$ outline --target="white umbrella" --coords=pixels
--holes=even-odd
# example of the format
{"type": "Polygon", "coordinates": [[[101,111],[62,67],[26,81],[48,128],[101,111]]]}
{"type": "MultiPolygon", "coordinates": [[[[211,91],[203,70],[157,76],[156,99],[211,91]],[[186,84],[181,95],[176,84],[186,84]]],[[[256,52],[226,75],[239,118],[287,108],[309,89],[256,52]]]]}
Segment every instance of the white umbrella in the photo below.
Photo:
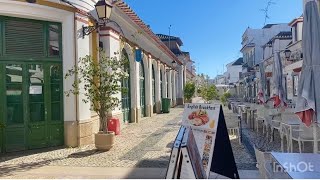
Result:
{"type": "Polygon", "coordinates": [[[316,122],[320,122],[320,116],[316,116],[320,111],[320,80],[317,78],[320,78],[320,21],[317,4],[315,1],[310,1],[306,3],[304,15],[303,32],[302,49],[304,58],[302,67],[301,76],[299,81],[297,102],[296,103],[296,114],[301,118],[302,122],[309,126],[314,122],[314,151],[316,154],[318,150],[317,139],[316,122]]]}
{"type": "Polygon", "coordinates": [[[273,81],[275,85],[274,93],[272,98],[274,101],[274,107],[278,108],[286,106],[286,104],[284,94],[283,79],[282,68],[282,64],[280,56],[280,52],[276,52],[274,56],[273,69],[273,81]]]}
{"type": "Polygon", "coordinates": [[[260,87],[259,92],[258,94],[260,103],[264,104],[266,100],[266,86],[265,84],[266,80],[264,68],[265,68],[263,62],[259,64],[260,74],[260,87]]]}

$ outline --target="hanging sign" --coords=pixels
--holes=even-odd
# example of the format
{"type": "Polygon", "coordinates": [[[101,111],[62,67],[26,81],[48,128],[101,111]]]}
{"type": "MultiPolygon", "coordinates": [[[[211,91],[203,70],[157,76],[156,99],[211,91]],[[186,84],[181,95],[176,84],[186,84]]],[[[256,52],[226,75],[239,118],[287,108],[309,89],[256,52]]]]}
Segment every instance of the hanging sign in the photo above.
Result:
{"type": "Polygon", "coordinates": [[[141,62],[142,58],[142,50],[140,49],[136,49],[135,52],[135,58],[137,62],[141,62]]]}
{"type": "Polygon", "coordinates": [[[217,129],[219,114],[220,106],[212,104],[185,104],[185,108],[183,114],[182,125],[186,127],[190,127],[193,131],[193,133],[197,147],[200,154],[201,161],[207,177],[209,176],[212,157],[213,155],[214,145],[217,129]]]}
{"type": "Polygon", "coordinates": [[[32,85],[34,86],[30,86],[29,89],[29,94],[35,95],[39,95],[42,94],[42,86],[38,86],[32,85]]]}

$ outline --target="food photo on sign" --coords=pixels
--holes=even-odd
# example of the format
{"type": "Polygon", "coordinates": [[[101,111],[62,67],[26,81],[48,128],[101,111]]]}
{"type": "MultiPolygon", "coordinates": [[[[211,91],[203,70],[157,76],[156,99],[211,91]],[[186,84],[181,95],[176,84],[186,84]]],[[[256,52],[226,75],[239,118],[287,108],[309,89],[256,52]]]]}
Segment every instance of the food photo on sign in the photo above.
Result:
{"type": "Polygon", "coordinates": [[[194,127],[207,130],[215,129],[216,125],[217,116],[218,112],[216,112],[216,107],[212,106],[214,105],[206,104],[186,104],[183,118],[183,125],[188,126],[194,127]]]}

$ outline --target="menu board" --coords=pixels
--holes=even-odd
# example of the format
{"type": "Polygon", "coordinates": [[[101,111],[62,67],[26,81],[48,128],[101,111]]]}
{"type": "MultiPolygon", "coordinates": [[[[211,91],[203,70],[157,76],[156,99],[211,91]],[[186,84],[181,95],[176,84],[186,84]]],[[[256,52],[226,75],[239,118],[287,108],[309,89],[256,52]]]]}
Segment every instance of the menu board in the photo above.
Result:
{"type": "Polygon", "coordinates": [[[198,104],[192,103],[194,104],[185,104],[185,107],[182,121],[182,125],[186,127],[190,127],[192,130],[196,144],[198,148],[198,152],[199,152],[203,168],[205,170],[207,178],[209,176],[211,163],[213,154],[214,146],[216,135],[219,117],[220,105],[210,104],[198,104]]]}

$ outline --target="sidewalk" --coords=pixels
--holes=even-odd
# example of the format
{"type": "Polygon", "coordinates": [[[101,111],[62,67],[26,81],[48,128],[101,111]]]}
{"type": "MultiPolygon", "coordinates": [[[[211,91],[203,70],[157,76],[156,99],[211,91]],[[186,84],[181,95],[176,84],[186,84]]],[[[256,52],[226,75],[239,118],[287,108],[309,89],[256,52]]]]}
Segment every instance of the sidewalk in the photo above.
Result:
{"type": "MultiPolygon", "coordinates": [[[[24,170],[16,173],[12,176],[4,176],[0,178],[19,179],[164,179],[166,175],[166,168],[131,168],[115,167],[111,168],[101,167],[76,167],[54,166],[47,166],[39,168],[30,170],[24,170]]],[[[260,178],[258,170],[238,170],[241,179],[245,179],[260,178]]]]}
{"type": "Polygon", "coordinates": [[[28,169],[21,171],[16,172],[14,175],[1,177],[1,178],[20,179],[80,179],[129,179],[127,178],[134,179],[161,179],[165,178],[166,172],[166,168],[134,168],[112,167],[76,167],[54,166],[45,166],[39,168],[28,170],[28,169]]]}

